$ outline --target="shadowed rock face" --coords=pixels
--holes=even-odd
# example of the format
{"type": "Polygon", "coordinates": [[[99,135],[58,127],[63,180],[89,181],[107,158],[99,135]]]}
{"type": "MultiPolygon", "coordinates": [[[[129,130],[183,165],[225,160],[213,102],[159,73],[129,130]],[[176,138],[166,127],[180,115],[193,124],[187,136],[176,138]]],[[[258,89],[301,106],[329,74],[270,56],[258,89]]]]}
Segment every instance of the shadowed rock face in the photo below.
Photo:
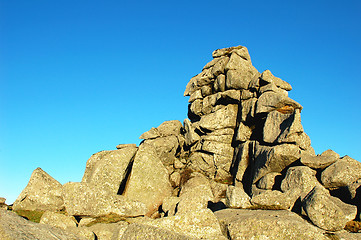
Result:
{"type": "MultiPolygon", "coordinates": [[[[301,123],[302,106],[287,96],[292,86],[267,70],[260,74],[253,65],[247,47],[239,46],[215,50],[210,62],[205,65],[200,73],[191,78],[183,95],[189,96],[188,117],[183,123],[177,120],[167,121],[141,135],[142,143],[138,147],[134,144],[120,144],[116,146],[117,150],[103,151],[92,155],[86,164],[85,172],[81,182],[69,182],[63,186],[39,168],[35,170],[27,186],[12,207],[18,211],[38,211],[37,215],[45,212],[40,222],[59,227],[71,239],[179,239],[327,239],[324,231],[340,231],[361,212],[360,194],[361,190],[361,163],[347,156],[342,158],[330,149],[317,156],[301,123]]],[[[33,231],[43,231],[39,224],[15,229],[1,221],[14,215],[0,215],[0,234],[4,233],[11,239],[32,239],[33,231]]],[[[344,232],[326,233],[330,236],[351,236],[344,232]]],[[[40,239],[53,239],[40,237],[34,233],[40,239]]],[[[1,200],[0,205],[7,207],[1,200]]],[[[352,236],[361,237],[361,233],[352,236]]],[[[26,220],[21,219],[26,226],[26,220]]]]}

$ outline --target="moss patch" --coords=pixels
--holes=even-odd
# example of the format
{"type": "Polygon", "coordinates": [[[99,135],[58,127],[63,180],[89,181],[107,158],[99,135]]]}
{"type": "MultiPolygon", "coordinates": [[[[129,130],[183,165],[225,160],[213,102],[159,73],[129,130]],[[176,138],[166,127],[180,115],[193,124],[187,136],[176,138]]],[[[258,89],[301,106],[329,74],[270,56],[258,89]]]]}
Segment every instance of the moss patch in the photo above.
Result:
{"type": "Polygon", "coordinates": [[[34,222],[39,223],[42,216],[44,212],[45,211],[38,211],[22,210],[15,210],[17,211],[13,211],[20,216],[25,218],[29,220],[30,221],[34,222]]]}

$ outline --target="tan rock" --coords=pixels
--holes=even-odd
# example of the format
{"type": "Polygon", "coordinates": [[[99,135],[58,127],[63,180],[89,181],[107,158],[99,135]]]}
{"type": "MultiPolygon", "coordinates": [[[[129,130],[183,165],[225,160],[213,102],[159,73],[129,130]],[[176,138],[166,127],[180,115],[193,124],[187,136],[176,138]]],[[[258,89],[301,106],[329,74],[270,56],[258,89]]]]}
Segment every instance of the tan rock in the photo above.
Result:
{"type": "Polygon", "coordinates": [[[198,99],[203,99],[202,93],[200,88],[199,90],[196,91],[191,94],[189,99],[188,102],[191,103],[198,99]]]}
{"type": "Polygon", "coordinates": [[[214,157],[210,154],[205,153],[201,152],[196,152],[192,153],[188,160],[189,162],[189,167],[194,171],[198,171],[204,174],[208,177],[210,178],[214,178],[216,171],[216,167],[214,161],[214,157]]]}
{"type": "Polygon", "coordinates": [[[174,216],[158,219],[144,224],[148,225],[153,226],[168,230],[174,232],[192,237],[204,239],[213,239],[226,240],[227,238],[222,234],[220,226],[217,219],[213,213],[210,209],[203,209],[196,211],[192,211],[181,214],[177,214],[174,216]]]}
{"type": "Polygon", "coordinates": [[[296,188],[296,190],[293,189],[286,192],[283,192],[275,190],[269,190],[263,191],[260,193],[256,195],[252,196],[251,202],[252,204],[255,208],[266,209],[278,210],[282,209],[287,210],[291,209],[299,196],[299,192],[296,188]]]}
{"type": "Polygon", "coordinates": [[[229,59],[229,57],[220,57],[218,61],[216,62],[212,68],[212,73],[216,78],[219,75],[224,73],[226,64],[228,63],[229,59]]]}
{"type": "Polygon", "coordinates": [[[228,105],[221,108],[215,112],[209,114],[202,117],[199,124],[201,128],[207,129],[212,131],[215,130],[225,128],[235,128],[238,109],[238,105],[228,105]]]}
{"type": "Polygon", "coordinates": [[[302,207],[313,224],[323,229],[331,231],[336,231],[341,230],[345,227],[346,223],[352,220],[356,217],[357,210],[356,206],[350,205],[344,203],[339,199],[330,195],[328,191],[324,187],[320,186],[316,186],[305,198],[302,203],[302,207]]]}
{"type": "Polygon", "coordinates": [[[4,210],[0,210],[0,238],[6,240],[15,240],[19,239],[30,240],[56,240],[60,239],[79,240],[85,240],[87,239],[79,235],[74,234],[73,232],[64,230],[60,228],[55,227],[45,224],[41,224],[28,221],[14,213],[10,211],[4,210]]]}
{"type": "Polygon", "coordinates": [[[214,86],[215,92],[222,92],[226,90],[226,78],[224,74],[219,74],[221,75],[218,75],[214,83],[214,86]]]}
{"type": "Polygon", "coordinates": [[[39,167],[33,171],[28,184],[25,188],[20,194],[16,200],[13,205],[13,210],[28,210],[35,211],[33,210],[42,211],[47,211],[45,210],[56,211],[63,209],[62,185],[39,167]]]}
{"type": "Polygon", "coordinates": [[[126,230],[129,224],[126,222],[122,221],[115,223],[97,223],[87,228],[96,234],[96,239],[103,240],[110,240],[121,239],[121,238],[123,234],[126,230]]]}
{"type": "Polygon", "coordinates": [[[275,184],[276,180],[276,178],[281,176],[281,173],[275,172],[270,172],[261,178],[256,184],[258,188],[268,190],[272,190],[275,184]]]}
{"type": "Polygon", "coordinates": [[[222,227],[223,232],[228,234],[230,239],[244,240],[255,239],[287,239],[302,240],[306,239],[319,240],[327,240],[328,238],[323,235],[323,231],[309,223],[296,214],[286,210],[280,210],[276,211],[272,210],[257,210],[235,209],[226,209],[215,212],[215,213],[222,227]]]}
{"type": "Polygon", "coordinates": [[[117,149],[121,149],[130,147],[135,148],[138,146],[135,144],[120,144],[116,146],[117,149]]]}
{"type": "Polygon", "coordinates": [[[110,194],[116,195],[119,191],[120,186],[122,182],[126,176],[130,164],[138,148],[132,147],[126,147],[121,149],[112,151],[103,152],[96,157],[96,161],[94,161],[94,155],[88,160],[82,182],[87,183],[97,188],[101,188],[110,194]]]}
{"type": "Polygon", "coordinates": [[[146,206],[144,203],[128,199],[122,195],[110,194],[104,190],[85,183],[70,182],[63,185],[63,190],[64,204],[66,208],[67,214],[75,216],[87,216],[96,217],[106,215],[112,213],[121,216],[138,216],[145,215],[148,211],[146,206]]]}
{"type": "Polygon", "coordinates": [[[129,226],[123,234],[122,238],[119,239],[122,240],[131,240],[138,239],[159,240],[166,240],[170,239],[175,240],[195,240],[199,238],[194,238],[186,235],[177,233],[172,231],[156,227],[136,223],[129,225],[129,226]]]}
{"type": "Polygon", "coordinates": [[[346,186],[357,180],[361,178],[361,163],[355,160],[348,156],[345,156],[334,163],[328,167],[322,172],[321,177],[322,184],[327,188],[337,188],[346,186]]]}
{"type": "Polygon", "coordinates": [[[301,159],[300,158],[301,163],[311,168],[316,169],[324,169],[332,164],[338,160],[339,159],[331,156],[324,156],[320,155],[314,156],[310,154],[302,154],[301,159]]]}
{"type": "Polygon", "coordinates": [[[169,180],[168,173],[166,169],[163,165],[155,149],[151,145],[147,144],[141,144],[135,156],[134,162],[129,181],[126,188],[124,195],[131,200],[138,201],[143,203],[147,206],[148,211],[152,213],[157,210],[162,203],[164,198],[170,196],[172,192],[172,188],[169,180]]]}
{"type": "Polygon", "coordinates": [[[226,206],[230,208],[247,208],[251,207],[250,197],[245,193],[242,187],[238,186],[228,186],[226,194],[226,206]]]}
{"type": "Polygon", "coordinates": [[[40,223],[45,224],[52,225],[50,226],[58,227],[64,229],[70,228],[73,227],[77,227],[77,223],[75,218],[72,216],[67,216],[63,214],[47,211],[41,216],[40,223]]]}
{"type": "Polygon", "coordinates": [[[290,84],[282,80],[281,79],[274,76],[273,75],[270,70],[267,70],[262,73],[261,78],[263,81],[271,83],[274,83],[276,86],[288,91],[292,90],[292,88],[290,84]]]}
{"type": "Polygon", "coordinates": [[[282,94],[273,92],[264,92],[259,98],[257,102],[256,111],[257,114],[270,112],[275,110],[280,109],[286,106],[290,106],[294,108],[294,109],[298,109],[302,110],[302,106],[298,103],[290,98],[282,94]]]}

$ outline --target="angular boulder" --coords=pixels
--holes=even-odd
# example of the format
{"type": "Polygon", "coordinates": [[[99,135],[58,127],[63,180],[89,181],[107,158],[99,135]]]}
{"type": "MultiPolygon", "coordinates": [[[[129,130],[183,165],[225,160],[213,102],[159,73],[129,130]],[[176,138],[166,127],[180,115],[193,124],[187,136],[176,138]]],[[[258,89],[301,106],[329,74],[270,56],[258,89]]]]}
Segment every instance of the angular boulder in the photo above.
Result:
{"type": "Polygon", "coordinates": [[[20,194],[16,200],[13,205],[13,210],[22,210],[41,211],[45,211],[47,210],[52,211],[56,211],[60,210],[64,207],[63,203],[62,192],[62,185],[39,167],[33,171],[28,184],[25,188],[20,194]]]}
{"type": "Polygon", "coordinates": [[[339,199],[330,195],[327,189],[321,186],[316,186],[304,199],[302,203],[302,207],[313,224],[323,229],[331,231],[336,231],[341,230],[345,227],[346,223],[352,220],[356,217],[357,210],[356,206],[351,205],[344,203],[339,199]]]}
{"type": "Polygon", "coordinates": [[[169,180],[169,176],[167,170],[164,166],[153,146],[149,144],[141,144],[135,156],[134,161],[129,180],[126,184],[125,191],[123,195],[130,200],[141,202],[145,204],[149,214],[155,212],[162,203],[164,198],[171,196],[172,192],[172,188],[169,180]]]}

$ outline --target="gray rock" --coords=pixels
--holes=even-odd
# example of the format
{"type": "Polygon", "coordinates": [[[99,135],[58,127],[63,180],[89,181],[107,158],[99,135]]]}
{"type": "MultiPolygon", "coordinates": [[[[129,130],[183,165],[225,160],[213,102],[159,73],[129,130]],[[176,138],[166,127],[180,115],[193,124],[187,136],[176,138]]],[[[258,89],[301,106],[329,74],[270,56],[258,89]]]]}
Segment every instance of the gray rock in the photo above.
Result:
{"type": "Polygon", "coordinates": [[[28,210],[35,211],[33,210],[42,211],[47,211],[45,210],[56,211],[63,209],[62,185],[39,167],[33,171],[27,186],[25,188],[20,194],[13,204],[13,210],[28,210]]]}
{"type": "Polygon", "coordinates": [[[49,225],[36,223],[28,221],[14,213],[6,210],[0,210],[0,238],[6,240],[16,240],[20,239],[27,240],[56,240],[60,239],[79,240],[87,240],[83,237],[56,227],[53,227],[49,225]]]}
{"type": "Polygon", "coordinates": [[[102,152],[99,154],[93,155],[87,162],[85,172],[83,177],[82,182],[87,183],[97,188],[101,188],[105,191],[115,195],[118,193],[121,182],[123,181],[127,173],[128,169],[137,150],[137,148],[133,147],[127,147],[118,150],[102,152]]]}
{"type": "Polygon", "coordinates": [[[324,169],[332,164],[338,160],[339,159],[332,156],[325,156],[319,155],[315,156],[310,154],[302,154],[301,158],[300,160],[303,165],[304,163],[304,165],[314,169],[324,169]]]}
{"type": "Polygon", "coordinates": [[[135,224],[130,224],[125,231],[120,239],[121,240],[147,239],[148,240],[166,240],[170,239],[177,240],[195,240],[199,238],[194,238],[186,235],[177,233],[172,231],[156,227],[150,226],[147,225],[134,223],[135,224]]]}
{"type": "Polygon", "coordinates": [[[177,151],[180,145],[179,140],[176,135],[169,135],[171,136],[161,137],[154,139],[145,140],[144,144],[151,145],[154,149],[164,166],[172,165],[174,162],[176,158],[177,151]]]}
{"type": "Polygon", "coordinates": [[[87,216],[96,217],[111,214],[111,213],[116,214],[120,216],[141,216],[146,214],[148,210],[146,205],[141,202],[131,200],[121,195],[111,194],[100,188],[97,188],[89,184],[82,182],[81,183],[75,182],[70,182],[63,185],[63,192],[64,202],[66,210],[69,215],[78,216],[87,216]]]}
{"type": "Polygon", "coordinates": [[[250,164],[251,159],[250,152],[250,145],[254,146],[253,145],[252,141],[247,141],[247,142],[239,144],[235,151],[235,161],[234,159],[232,168],[235,175],[235,180],[238,182],[242,182],[246,170],[250,164]]]}
{"type": "Polygon", "coordinates": [[[145,204],[148,209],[149,213],[155,212],[162,203],[163,199],[171,195],[172,189],[169,179],[167,169],[164,167],[155,150],[151,145],[144,143],[140,145],[140,146],[135,156],[133,165],[130,177],[128,181],[126,189],[123,195],[132,200],[141,202],[145,204]]]}
{"type": "Polygon", "coordinates": [[[252,79],[257,77],[257,70],[250,64],[247,61],[243,60],[241,60],[245,62],[241,64],[237,70],[232,69],[227,71],[226,76],[226,89],[248,89],[248,87],[252,79]]]}
{"type": "Polygon", "coordinates": [[[271,172],[260,178],[260,179],[256,184],[257,187],[261,189],[270,190],[273,188],[275,183],[276,177],[281,176],[281,173],[275,172],[271,172]]]}
{"type": "Polygon", "coordinates": [[[255,150],[254,157],[255,155],[254,166],[254,172],[253,183],[255,183],[262,177],[271,172],[280,172],[292,163],[300,158],[300,151],[298,146],[291,144],[283,144],[277,145],[273,147],[264,146],[257,143],[255,146],[255,150]]]}
{"type": "Polygon", "coordinates": [[[322,184],[327,188],[333,189],[334,188],[344,187],[361,178],[361,163],[353,159],[348,156],[345,156],[334,163],[328,167],[322,172],[321,177],[322,184]]]}
{"type": "Polygon", "coordinates": [[[185,144],[189,146],[201,139],[200,138],[199,135],[196,133],[194,128],[193,128],[191,123],[189,119],[185,119],[184,121],[185,137],[185,144]]]}
{"type": "Polygon", "coordinates": [[[234,129],[236,125],[236,121],[237,117],[238,107],[237,105],[230,104],[228,105],[223,107],[213,113],[211,113],[202,117],[199,123],[199,125],[201,128],[213,131],[218,129],[227,128],[232,128],[234,129]]]}
{"type": "Polygon", "coordinates": [[[229,239],[245,240],[252,239],[275,239],[279,240],[288,239],[301,240],[306,239],[321,240],[327,240],[328,238],[323,235],[323,231],[304,220],[296,214],[286,210],[257,210],[235,209],[225,209],[215,212],[215,214],[222,227],[223,233],[228,233],[229,239]]]}
{"type": "Polygon", "coordinates": [[[261,78],[262,80],[269,83],[274,83],[276,86],[285,90],[288,91],[292,90],[292,88],[290,84],[282,80],[281,79],[274,76],[273,75],[270,70],[266,70],[262,73],[261,78]]]}
{"type": "Polygon", "coordinates": [[[272,92],[264,92],[258,99],[257,103],[256,112],[257,114],[270,112],[279,109],[281,109],[286,106],[290,106],[295,109],[299,109],[302,110],[302,106],[300,104],[288,97],[283,94],[272,92]]]}
{"type": "Polygon", "coordinates": [[[140,139],[154,139],[160,137],[160,134],[157,128],[152,127],[150,130],[142,134],[139,138],[140,139]]]}
{"type": "Polygon", "coordinates": [[[325,188],[320,186],[316,186],[305,198],[302,203],[302,207],[313,224],[323,229],[331,231],[336,231],[340,230],[344,228],[347,222],[353,220],[356,216],[357,210],[356,206],[351,205],[344,203],[339,199],[331,196],[325,188]]]}
{"type": "Polygon", "coordinates": [[[176,120],[172,120],[170,121],[166,121],[164,122],[156,128],[152,128],[148,131],[144,133],[140,136],[140,139],[146,139],[144,140],[151,139],[152,139],[160,137],[164,137],[172,135],[177,135],[181,134],[182,124],[180,121],[176,120]]]}
{"type": "Polygon", "coordinates": [[[301,200],[316,186],[321,186],[316,177],[316,171],[311,169],[311,168],[304,166],[294,166],[296,167],[291,167],[287,170],[285,178],[282,180],[281,187],[282,192],[286,192],[293,189],[298,189],[300,190],[300,194],[301,200]]]}
{"type": "Polygon", "coordinates": [[[253,120],[255,116],[255,112],[256,108],[257,98],[251,98],[240,102],[240,121],[243,122],[254,122],[251,120],[253,120]]]}
{"type": "Polygon", "coordinates": [[[226,194],[226,206],[230,208],[247,208],[251,207],[250,197],[247,195],[241,186],[228,186],[226,194]]]}

